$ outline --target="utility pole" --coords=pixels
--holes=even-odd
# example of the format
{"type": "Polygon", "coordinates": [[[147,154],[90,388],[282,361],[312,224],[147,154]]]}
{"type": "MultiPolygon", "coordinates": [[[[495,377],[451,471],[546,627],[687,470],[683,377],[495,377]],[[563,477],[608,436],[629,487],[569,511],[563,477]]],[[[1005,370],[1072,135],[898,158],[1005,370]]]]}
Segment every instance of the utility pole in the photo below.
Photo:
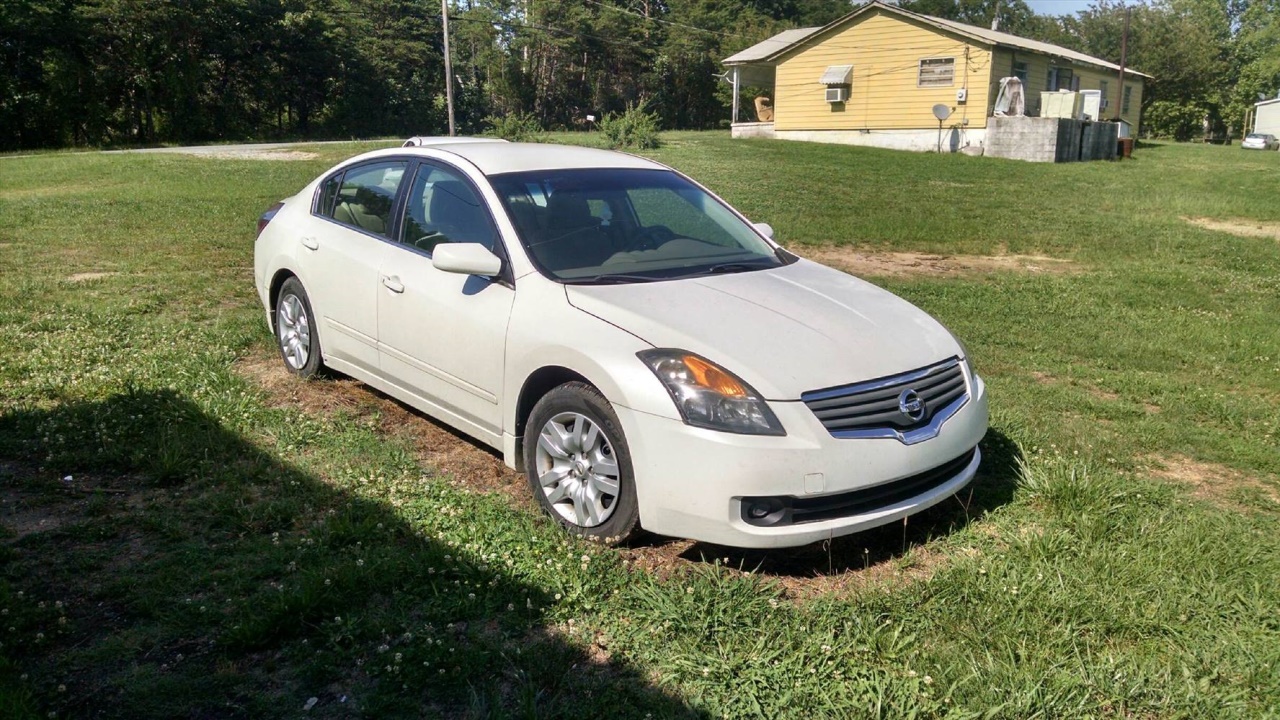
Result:
{"type": "Polygon", "coordinates": [[[441,0],[442,12],[444,61],[446,81],[446,98],[447,102],[449,134],[451,137],[456,135],[453,89],[453,76],[452,72],[448,22],[449,16],[448,0],[441,0]]]}
{"type": "Polygon", "coordinates": [[[1117,99],[1115,115],[1117,119],[1121,119],[1123,107],[1125,70],[1127,59],[1127,40],[1129,33],[1131,9],[1126,6],[1122,37],[1121,54],[1119,69],[1118,94],[1117,99]]]}

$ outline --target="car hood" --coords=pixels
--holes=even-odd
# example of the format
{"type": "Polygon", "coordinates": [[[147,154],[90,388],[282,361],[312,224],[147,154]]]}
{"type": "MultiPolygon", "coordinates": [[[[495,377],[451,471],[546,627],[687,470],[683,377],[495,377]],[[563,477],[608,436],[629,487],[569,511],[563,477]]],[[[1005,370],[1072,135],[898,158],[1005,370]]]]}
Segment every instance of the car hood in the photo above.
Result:
{"type": "Polygon", "coordinates": [[[697,353],[735,373],[770,400],[797,400],[803,392],[892,375],[922,367],[963,353],[950,333],[928,314],[883,289],[839,271],[803,259],[776,269],[659,282],[611,285],[566,285],[567,298],[573,306],[630,332],[657,347],[679,348],[697,353]]]}

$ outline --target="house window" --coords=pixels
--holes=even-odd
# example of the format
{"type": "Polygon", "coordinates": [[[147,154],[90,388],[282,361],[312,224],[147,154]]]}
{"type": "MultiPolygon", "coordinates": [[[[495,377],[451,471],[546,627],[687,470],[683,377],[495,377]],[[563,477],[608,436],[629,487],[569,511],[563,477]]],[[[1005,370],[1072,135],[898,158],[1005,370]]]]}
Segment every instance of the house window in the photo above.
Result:
{"type": "Polygon", "coordinates": [[[1073,89],[1073,73],[1071,69],[1067,68],[1050,67],[1048,71],[1046,85],[1046,90],[1051,91],[1057,91],[1061,89],[1073,89]]]}
{"type": "Polygon", "coordinates": [[[1109,105],[1109,83],[1105,80],[1099,80],[1100,104],[1100,109],[1106,109],[1109,105]]]}
{"type": "Polygon", "coordinates": [[[1028,69],[1028,63],[1019,61],[1013,64],[1013,76],[1021,80],[1024,86],[1027,84],[1029,67],[1028,69]]]}
{"type": "Polygon", "coordinates": [[[1121,113],[1127,115],[1130,111],[1130,107],[1132,86],[1128,85],[1124,85],[1121,113]]]}
{"type": "Polygon", "coordinates": [[[921,59],[919,63],[918,82],[918,87],[945,87],[954,85],[954,70],[955,58],[935,58],[921,59]]]}

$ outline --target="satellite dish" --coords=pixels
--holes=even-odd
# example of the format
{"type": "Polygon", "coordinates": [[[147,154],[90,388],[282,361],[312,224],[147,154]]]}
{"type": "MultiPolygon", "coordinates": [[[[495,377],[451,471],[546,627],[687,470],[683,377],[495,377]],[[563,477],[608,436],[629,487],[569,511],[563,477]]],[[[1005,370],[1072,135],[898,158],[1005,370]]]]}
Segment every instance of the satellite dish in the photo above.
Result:
{"type": "Polygon", "coordinates": [[[940,103],[934,105],[932,109],[933,116],[941,122],[946,120],[951,115],[951,109],[945,104],[940,103]]]}

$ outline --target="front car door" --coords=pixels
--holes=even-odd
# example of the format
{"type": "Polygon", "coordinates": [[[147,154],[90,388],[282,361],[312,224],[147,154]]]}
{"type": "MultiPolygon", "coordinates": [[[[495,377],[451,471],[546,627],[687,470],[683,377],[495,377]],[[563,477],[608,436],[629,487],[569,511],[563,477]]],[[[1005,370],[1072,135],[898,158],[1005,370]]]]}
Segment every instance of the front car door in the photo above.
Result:
{"type": "Polygon", "coordinates": [[[501,400],[505,357],[506,330],[514,298],[514,288],[508,279],[471,276],[437,270],[432,264],[431,251],[442,243],[468,242],[481,244],[502,257],[506,255],[496,225],[480,193],[462,172],[438,163],[419,163],[405,198],[396,245],[386,254],[379,273],[381,285],[378,294],[378,330],[382,376],[454,419],[454,423],[497,448],[501,446],[501,400]]]}
{"type": "Polygon", "coordinates": [[[338,370],[345,363],[370,373],[377,373],[380,363],[377,342],[377,311],[378,271],[392,235],[398,190],[410,164],[406,159],[389,159],[358,164],[340,170],[321,183],[312,215],[299,240],[302,245],[302,267],[314,311],[319,319],[325,356],[338,370]]]}

